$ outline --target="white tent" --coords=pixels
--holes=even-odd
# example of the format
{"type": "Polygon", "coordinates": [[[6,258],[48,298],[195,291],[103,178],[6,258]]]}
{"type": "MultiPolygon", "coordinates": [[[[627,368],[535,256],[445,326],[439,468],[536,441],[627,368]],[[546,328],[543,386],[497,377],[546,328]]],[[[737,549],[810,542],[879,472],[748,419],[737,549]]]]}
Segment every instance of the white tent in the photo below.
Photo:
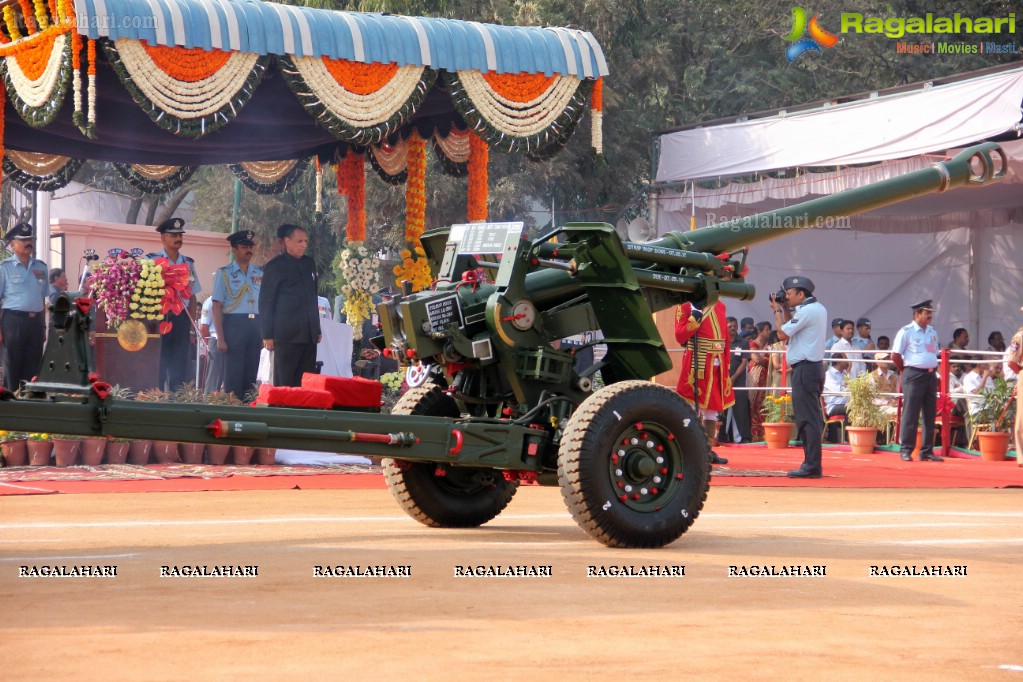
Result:
{"type": "Polygon", "coordinates": [[[785,206],[923,168],[965,146],[989,139],[999,139],[1009,159],[1006,180],[990,187],[961,189],[923,197],[840,222],[832,229],[805,230],[751,248],[749,281],[757,285],[759,294],[754,302],[727,302],[730,314],[770,320],[767,298],[788,274],[804,274],[813,280],[830,317],[871,318],[874,337],[893,334],[910,319],[909,305],[931,297],[939,304],[934,323],[945,344],[956,326],[970,330],[972,348],[986,349],[988,331],[1000,330],[1008,337],[1023,321],[1023,152],[1021,104],[1023,100],[1023,66],[987,70],[978,74],[869,94],[846,103],[830,103],[796,113],[782,112],[667,132],[658,136],[659,153],[655,184],[657,233],[689,229],[693,206],[698,227],[785,206]]]}

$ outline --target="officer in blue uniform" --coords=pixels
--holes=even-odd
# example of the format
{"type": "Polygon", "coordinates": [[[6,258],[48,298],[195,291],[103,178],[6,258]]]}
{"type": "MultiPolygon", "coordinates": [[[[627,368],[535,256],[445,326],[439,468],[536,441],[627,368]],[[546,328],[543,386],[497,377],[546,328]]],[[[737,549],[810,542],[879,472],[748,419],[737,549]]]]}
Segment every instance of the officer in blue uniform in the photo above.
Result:
{"type": "Polygon", "coordinates": [[[0,263],[0,342],[3,346],[3,357],[2,362],[5,388],[15,392],[23,381],[29,381],[36,376],[41,364],[45,331],[44,324],[44,307],[49,284],[47,276],[48,270],[45,263],[33,257],[34,252],[33,229],[29,223],[19,223],[8,231],[4,239],[13,255],[0,263]]]}
{"type": "Polygon", "coordinates": [[[263,267],[251,263],[255,236],[253,231],[234,232],[226,238],[231,247],[234,261],[216,270],[212,294],[213,319],[218,332],[217,347],[225,362],[224,390],[242,398],[255,385],[262,344],[258,304],[263,275],[263,267]]]}
{"type": "Polygon", "coordinates": [[[938,355],[940,348],[937,333],[931,325],[934,309],[932,300],[928,299],[912,306],[914,321],[900,329],[895,338],[892,348],[892,362],[901,374],[903,402],[900,430],[900,456],[903,461],[911,461],[921,412],[923,416],[920,461],[943,461],[942,457],[935,455],[933,449],[938,384],[937,377],[938,355]]]}
{"type": "Polygon", "coordinates": [[[193,259],[179,253],[183,242],[184,220],[180,218],[171,218],[158,225],[156,230],[161,236],[164,249],[149,256],[155,258],[164,257],[173,265],[187,263],[189,270],[189,283],[191,290],[191,296],[183,300],[184,310],[179,314],[168,313],[165,319],[173,324],[170,331],[161,337],[160,360],[158,386],[166,390],[174,390],[189,380],[189,349],[195,342],[195,330],[192,320],[197,319],[196,295],[202,291],[195,268],[193,259]]]}

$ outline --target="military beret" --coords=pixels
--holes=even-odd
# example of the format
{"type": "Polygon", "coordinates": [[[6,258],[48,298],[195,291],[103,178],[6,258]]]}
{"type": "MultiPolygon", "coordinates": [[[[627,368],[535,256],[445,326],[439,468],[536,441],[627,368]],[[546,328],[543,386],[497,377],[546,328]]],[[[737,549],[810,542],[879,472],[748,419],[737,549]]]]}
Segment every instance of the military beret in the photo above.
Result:
{"type": "Polygon", "coordinates": [[[254,231],[248,230],[231,233],[226,239],[232,246],[244,245],[255,246],[255,235],[254,231]]]}
{"type": "Polygon", "coordinates": [[[162,222],[156,227],[156,231],[162,234],[166,233],[177,234],[182,234],[186,232],[183,228],[185,221],[180,218],[171,218],[162,222]]]}
{"type": "Polygon", "coordinates": [[[791,289],[803,289],[812,294],[814,290],[814,284],[809,278],[801,276],[791,276],[786,278],[783,283],[782,288],[786,290],[791,289]]]}
{"type": "Polygon", "coordinates": [[[864,317],[862,317],[857,320],[856,325],[857,327],[864,326],[871,326],[871,323],[869,319],[864,317]]]}
{"type": "Polygon", "coordinates": [[[8,231],[4,237],[4,241],[10,241],[14,239],[33,239],[33,228],[28,222],[23,222],[17,224],[8,231]]]}
{"type": "Polygon", "coordinates": [[[933,302],[930,298],[924,301],[917,304],[912,305],[911,307],[915,312],[924,311],[934,311],[933,302]]]}

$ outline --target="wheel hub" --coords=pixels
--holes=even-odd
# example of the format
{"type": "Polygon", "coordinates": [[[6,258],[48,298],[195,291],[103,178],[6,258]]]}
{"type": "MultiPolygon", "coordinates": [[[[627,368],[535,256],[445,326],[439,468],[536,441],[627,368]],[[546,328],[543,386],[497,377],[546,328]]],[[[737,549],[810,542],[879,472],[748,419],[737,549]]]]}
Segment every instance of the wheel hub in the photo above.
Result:
{"type": "Polygon", "coordinates": [[[669,430],[658,424],[647,423],[631,425],[619,438],[609,460],[609,472],[612,484],[621,502],[631,508],[641,511],[657,510],[674,495],[683,477],[683,469],[680,445],[669,430]]]}

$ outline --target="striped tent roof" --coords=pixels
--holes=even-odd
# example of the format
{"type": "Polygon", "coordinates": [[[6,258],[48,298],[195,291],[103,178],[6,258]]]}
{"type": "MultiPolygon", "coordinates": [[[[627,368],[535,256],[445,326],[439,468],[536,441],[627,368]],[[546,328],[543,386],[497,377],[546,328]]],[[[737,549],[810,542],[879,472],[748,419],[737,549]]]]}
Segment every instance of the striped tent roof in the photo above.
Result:
{"type": "Polygon", "coordinates": [[[93,38],[128,38],[162,46],[226,50],[249,53],[344,59],[367,63],[396,63],[400,65],[421,65],[453,72],[467,70],[503,73],[536,73],[570,75],[580,78],[597,78],[608,74],[607,64],[600,46],[589,32],[564,28],[513,27],[443,19],[312,9],[256,0],[74,0],[80,34],[93,38]]]}

